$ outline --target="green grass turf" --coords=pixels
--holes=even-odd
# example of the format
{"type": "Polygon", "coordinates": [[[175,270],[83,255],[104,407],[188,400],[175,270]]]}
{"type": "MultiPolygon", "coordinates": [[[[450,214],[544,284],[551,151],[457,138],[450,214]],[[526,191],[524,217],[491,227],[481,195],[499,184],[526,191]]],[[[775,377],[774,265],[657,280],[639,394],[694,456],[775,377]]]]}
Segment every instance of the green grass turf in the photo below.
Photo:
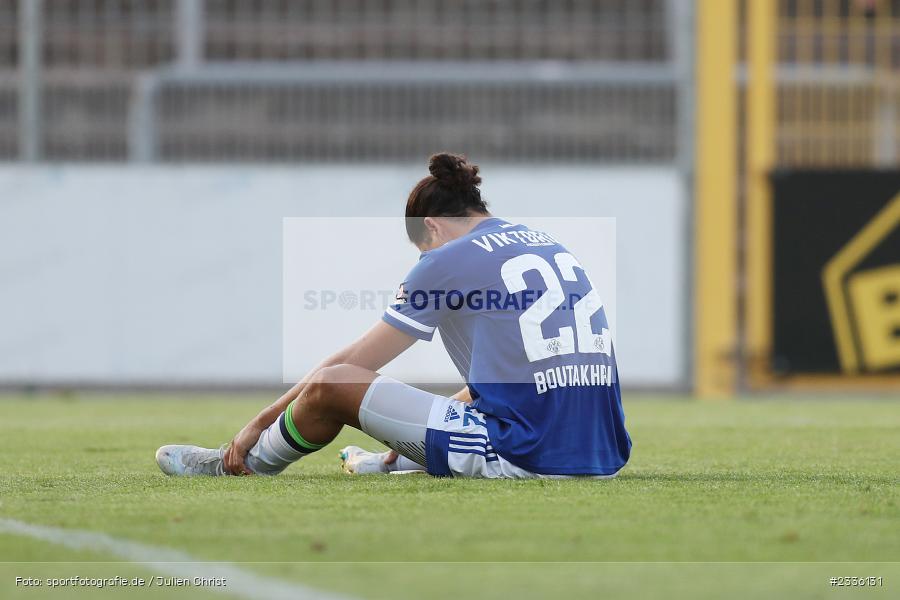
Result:
{"type": "MultiPolygon", "coordinates": [[[[895,402],[850,398],[838,400],[776,399],[718,403],[691,402],[676,398],[625,397],[628,426],[635,444],[631,463],[615,481],[491,481],[389,476],[347,477],[338,472],[337,450],[348,443],[376,447],[361,434],[347,429],[336,442],[275,478],[166,478],[157,469],[152,455],[159,444],[188,442],[216,446],[227,440],[269,398],[106,396],[0,398],[0,516],[38,524],[99,531],[131,540],[183,550],[201,559],[251,563],[246,568],[268,575],[369,598],[594,597],[642,592],[642,597],[826,597],[862,593],[869,597],[900,594],[900,478],[900,406],[895,402]],[[884,588],[834,591],[826,581],[831,575],[885,576],[884,588]],[[362,564],[371,561],[426,561],[432,564],[362,564]]],[[[113,558],[0,533],[0,560],[36,563],[0,565],[0,597],[60,597],[60,592],[15,589],[10,583],[20,573],[97,570],[101,565],[38,565],[38,561],[101,561],[113,558]]],[[[106,567],[134,572],[139,566],[106,567]]]]}

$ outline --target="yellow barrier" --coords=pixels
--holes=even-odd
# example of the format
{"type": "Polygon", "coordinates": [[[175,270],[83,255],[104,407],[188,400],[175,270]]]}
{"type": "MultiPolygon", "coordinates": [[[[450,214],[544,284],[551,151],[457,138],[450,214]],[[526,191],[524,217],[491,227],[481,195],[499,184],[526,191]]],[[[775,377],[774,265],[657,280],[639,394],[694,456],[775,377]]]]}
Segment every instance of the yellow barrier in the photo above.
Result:
{"type": "Polygon", "coordinates": [[[734,69],[737,51],[737,0],[700,0],[697,5],[697,29],[699,33],[697,51],[697,114],[703,117],[697,119],[696,160],[695,278],[694,311],[695,330],[694,383],[696,392],[703,397],[723,397],[732,394],[735,385],[736,317],[736,271],[735,250],[737,226],[736,191],[736,91],[734,83],[734,69]]]}
{"type": "MultiPolygon", "coordinates": [[[[760,389],[774,383],[769,368],[772,339],[772,208],[769,176],[774,168],[897,168],[900,164],[900,3],[896,0],[698,0],[697,5],[695,269],[694,383],[696,392],[703,397],[726,397],[738,388],[760,389]],[[739,49],[747,67],[742,70],[735,48],[739,49]],[[746,87],[740,88],[744,72],[746,87]],[[740,236],[737,222],[745,229],[740,236]]],[[[841,363],[852,372],[855,358],[843,344],[841,363]]],[[[867,281],[859,280],[853,290],[863,298],[867,281]]]]}

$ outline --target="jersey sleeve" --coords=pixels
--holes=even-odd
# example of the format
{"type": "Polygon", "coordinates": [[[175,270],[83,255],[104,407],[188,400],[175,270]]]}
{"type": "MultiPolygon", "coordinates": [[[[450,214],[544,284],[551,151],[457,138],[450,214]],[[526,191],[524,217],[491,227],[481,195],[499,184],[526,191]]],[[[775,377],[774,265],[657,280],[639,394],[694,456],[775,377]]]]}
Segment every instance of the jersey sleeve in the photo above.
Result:
{"type": "Polygon", "coordinates": [[[437,327],[447,312],[441,305],[439,300],[448,290],[447,278],[442,274],[438,264],[432,257],[425,254],[413,268],[402,283],[393,304],[389,305],[382,316],[383,321],[405,333],[421,340],[431,341],[437,327]]]}

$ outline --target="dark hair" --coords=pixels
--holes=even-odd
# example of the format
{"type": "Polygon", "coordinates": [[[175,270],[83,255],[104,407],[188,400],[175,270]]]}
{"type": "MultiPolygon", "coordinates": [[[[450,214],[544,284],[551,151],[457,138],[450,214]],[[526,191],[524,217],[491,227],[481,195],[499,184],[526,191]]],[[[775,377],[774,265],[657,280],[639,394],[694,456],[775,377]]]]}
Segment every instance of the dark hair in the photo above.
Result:
{"type": "Polygon", "coordinates": [[[447,153],[440,153],[431,156],[429,160],[429,175],[420,180],[410,193],[405,211],[407,234],[413,243],[418,244],[426,240],[427,232],[423,221],[425,217],[463,217],[473,214],[487,214],[487,206],[478,187],[482,180],[478,174],[479,167],[468,162],[465,156],[447,153]]]}

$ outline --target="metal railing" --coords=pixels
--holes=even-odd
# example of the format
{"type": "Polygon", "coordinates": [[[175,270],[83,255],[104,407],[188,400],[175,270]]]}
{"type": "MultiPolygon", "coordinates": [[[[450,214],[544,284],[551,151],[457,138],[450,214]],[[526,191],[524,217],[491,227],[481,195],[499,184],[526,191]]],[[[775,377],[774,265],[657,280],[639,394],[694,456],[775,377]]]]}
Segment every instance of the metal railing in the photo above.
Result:
{"type": "Polygon", "coordinates": [[[777,93],[776,164],[781,167],[890,167],[900,165],[900,0],[781,0],[778,7],[778,33],[776,51],[781,68],[777,93]]]}
{"type": "Polygon", "coordinates": [[[289,2],[170,0],[121,1],[0,0],[0,11],[19,23],[13,37],[0,26],[0,70],[17,64],[19,77],[0,77],[0,159],[71,161],[273,161],[402,160],[451,146],[480,157],[510,160],[574,160],[609,162],[688,162],[690,158],[690,0],[579,0],[565,3],[487,0],[360,3],[355,0],[300,0],[289,2]]]}
{"type": "Polygon", "coordinates": [[[209,66],[195,70],[165,70],[142,76],[135,99],[130,134],[132,159],[142,161],[163,160],[250,161],[415,160],[438,149],[462,149],[480,160],[547,160],[655,163],[674,162],[677,151],[677,72],[665,66],[580,65],[536,63],[464,64],[394,63],[325,63],[291,66],[264,64],[236,64],[209,66]]]}

